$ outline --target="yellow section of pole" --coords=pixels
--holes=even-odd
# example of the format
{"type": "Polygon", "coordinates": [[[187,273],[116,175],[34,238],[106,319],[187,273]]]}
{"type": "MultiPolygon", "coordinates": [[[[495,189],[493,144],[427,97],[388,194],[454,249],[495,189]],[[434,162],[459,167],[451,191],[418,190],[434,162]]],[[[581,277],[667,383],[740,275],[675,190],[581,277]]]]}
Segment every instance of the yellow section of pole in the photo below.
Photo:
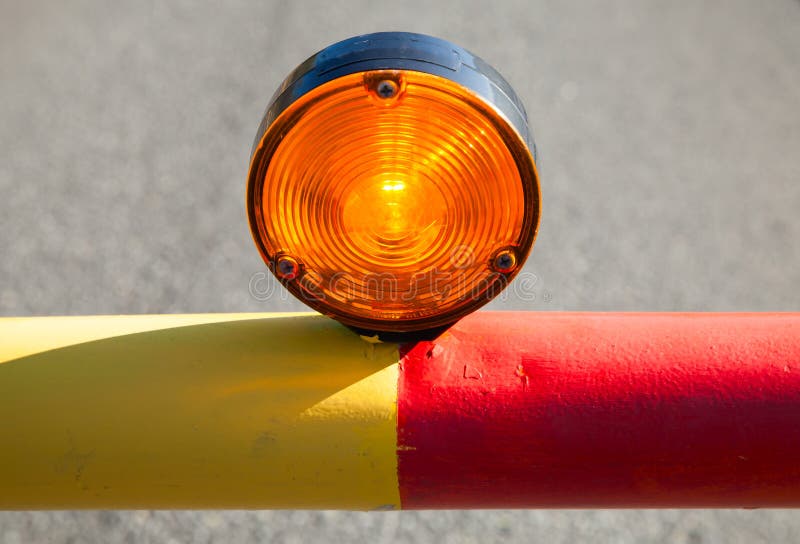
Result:
{"type": "Polygon", "coordinates": [[[383,509],[399,508],[396,447],[398,349],[395,344],[370,344],[332,320],[314,314],[189,315],[19,318],[0,318],[0,509],[145,508],[304,508],[383,509]]]}

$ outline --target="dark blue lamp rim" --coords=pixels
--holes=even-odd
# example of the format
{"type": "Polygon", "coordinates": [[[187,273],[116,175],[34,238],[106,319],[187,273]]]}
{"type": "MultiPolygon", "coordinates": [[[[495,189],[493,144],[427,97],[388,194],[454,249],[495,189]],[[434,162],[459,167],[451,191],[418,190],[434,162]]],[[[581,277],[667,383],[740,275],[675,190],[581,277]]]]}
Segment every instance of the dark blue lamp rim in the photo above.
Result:
{"type": "Polygon", "coordinates": [[[467,50],[446,40],[422,34],[403,32],[381,32],[352,37],[329,46],[308,58],[287,76],[271,99],[258,130],[253,148],[254,153],[268,128],[283,111],[304,94],[325,83],[350,74],[374,70],[404,70],[417,71],[442,77],[462,85],[493,105],[511,124],[525,143],[536,162],[536,150],[523,104],[511,86],[491,65],[467,50]]]}

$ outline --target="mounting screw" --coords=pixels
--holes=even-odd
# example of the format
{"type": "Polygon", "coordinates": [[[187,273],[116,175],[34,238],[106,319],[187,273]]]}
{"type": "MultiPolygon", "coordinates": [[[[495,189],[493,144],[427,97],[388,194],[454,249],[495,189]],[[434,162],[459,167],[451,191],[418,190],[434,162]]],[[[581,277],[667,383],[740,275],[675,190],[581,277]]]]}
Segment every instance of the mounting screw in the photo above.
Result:
{"type": "Polygon", "coordinates": [[[300,265],[296,259],[287,255],[280,255],[275,261],[275,273],[278,278],[282,280],[293,280],[298,276],[300,269],[300,265]]]}
{"type": "Polygon", "coordinates": [[[514,250],[506,248],[497,252],[492,261],[492,267],[495,271],[503,274],[507,274],[513,271],[517,266],[517,260],[514,250]]]}
{"type": "Polygon", "coordinates": [[[398,89],[398,85],[394,81],[388,80],[383,80],[377,83],[376,92],[380,97],[384,99],[388,99],[392,98],[397,95],[398,89]]]}

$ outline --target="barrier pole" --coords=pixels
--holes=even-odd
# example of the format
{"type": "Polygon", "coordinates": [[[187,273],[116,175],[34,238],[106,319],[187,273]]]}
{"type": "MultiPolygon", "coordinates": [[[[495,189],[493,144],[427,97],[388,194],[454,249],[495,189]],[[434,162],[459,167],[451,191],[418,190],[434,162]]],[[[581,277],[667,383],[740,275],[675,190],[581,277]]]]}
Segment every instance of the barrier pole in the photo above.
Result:
{"type": "Polygon", "coordinates": [[[331,320],[318,315],[248,314],[0,318],[0,509],[153,508],[329,508],[337,509],[586,507],[800,507],[800,314],[519,313],[478,311],[434,340],[404,345],[368,342],[331,320]]]}

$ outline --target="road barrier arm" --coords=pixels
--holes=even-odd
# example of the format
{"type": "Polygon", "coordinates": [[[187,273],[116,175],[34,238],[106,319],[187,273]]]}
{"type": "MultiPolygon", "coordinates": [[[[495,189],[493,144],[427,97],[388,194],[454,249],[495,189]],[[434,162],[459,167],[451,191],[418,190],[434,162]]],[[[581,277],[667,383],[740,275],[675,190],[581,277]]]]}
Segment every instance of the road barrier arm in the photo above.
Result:
{"type": "Polygon", "coordinates": [[[336,509],[656,507],[800,507],[800,314],[516,313],[479,312],[464,319],[434,341],[403,344],[371,343],[331,320],[317,315],[255,314],[0,318],[0,509],[141,508],[332,508],[336,509]]]}

